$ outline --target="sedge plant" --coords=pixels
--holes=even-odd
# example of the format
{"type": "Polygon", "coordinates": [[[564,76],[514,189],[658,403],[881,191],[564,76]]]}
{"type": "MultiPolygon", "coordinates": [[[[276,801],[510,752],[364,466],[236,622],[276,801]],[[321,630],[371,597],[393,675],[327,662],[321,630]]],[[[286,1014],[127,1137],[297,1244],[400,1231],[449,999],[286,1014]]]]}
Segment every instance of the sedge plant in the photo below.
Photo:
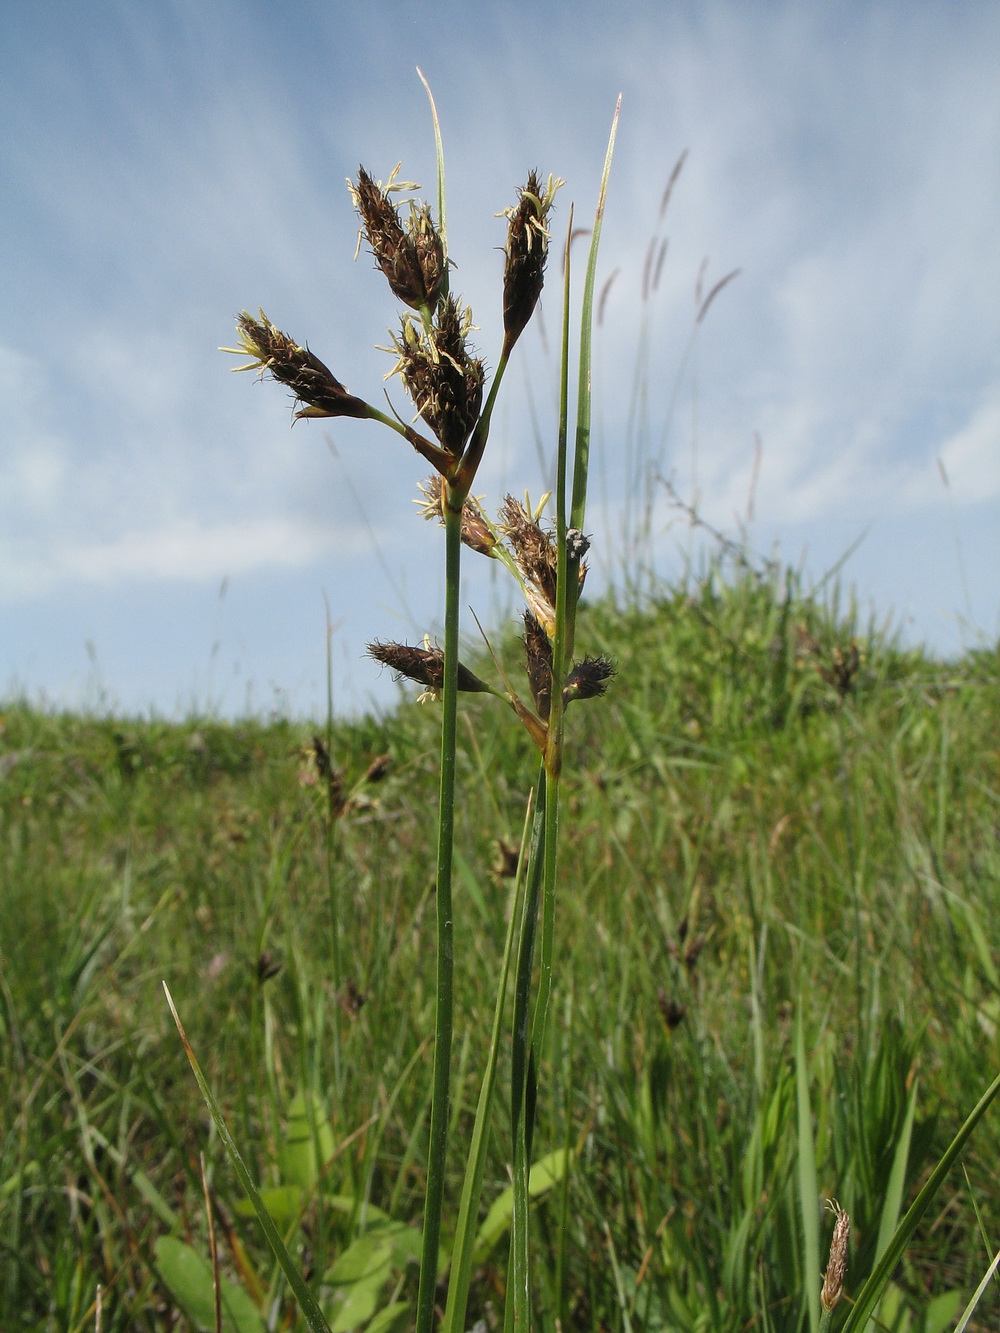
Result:
{"type": "MultiPolygon", "coordinates": [[[[561,181],[531,172],[505,216],[507,228],[502,294],[502,340],[493,374],[471,344],[472,313],[451,288],[442,143],[432,99],[437,156],[437,209],[413,198],[417,186],[397,179],[398,166],[383,185],[363,168],[349,185],[365,242],[403,310],[390,342],[397,374],[416,412],[411,422],[351,394],[318,357],[263,315],[240,314],[237,324],[244,368],[284,385],[295,396],[295,420],[346,417],[377,422],[403,438],[434,471],[421,486],[423,514],[445,529],[444,646],[377,641],[368,646],[371,657],[419,686],[442,706],[435,890],[436,938],[434,1028],[423,1217],[415,1310],[395,1297],[371,1321],[379,1330],[408,1314],[417,1333],[434,1329],[441,1278],[449,1278],[441,1322],[444,1333],[463,1333],[473,1270],[485,1246],[509,1228],[510,1242],[502,1324],[506,1333],[533,1327],[530,1199],[558,1184],[565,1223],[573,1142],[568,1117],[560,1148],[539,1159],[532,1150],[540,1072],[555,971],[555,921],[565,714],[570,703],[602,696],[614,672],[608,658],[575,656],[577,615],[589,544],[585,532],[591,437],[591,342],[597,257],[618,114],[616,109],[594,218],[575,340],[570,301],[570,214],[563,269],[560,384],[552,513],[507,495],[492,519],[473,489],[488,444],[492,415],[512,355],[540,300],[552,236],[551,217],[561,181]],[[449,1136],[453,1075],[455,932],[454,857],[460,693],[487,694],[511,710],[538,753],[538,770],[522,837],[490,1031],[477,1034],[486,1055],[457,1214],[442,1242],[446,1174],[456,1166],[449,1136]],[[496,655],[494,684],[460,660],[459,592],[463,547],[505,566],[525,598],[522,645],[528,690],[519,692],[496,655]],[[509,1050],[511,1186],[478,1225],[487,1151],[497,1112],[498,1066],[507,1009],[511,1009],[509,1050]],[[569,387],[573,343],[579,372],[574,394],[569,387]]],[[[802,1267],[796,1322],[820,1333],[834,1326],[862,1330],[876,1314],[893,1269],[951,1161],[1000,1088],[996,1080],[965,1123],[909,1211],[900,1216],[908,1140],[899,1150],[892,1205],[884,1208],[875,1266],[845,1318],[842,1303],[849,1264],[850,1218],[837,1204],[829,1262],[820,1280],[816,1170],[809,1088],[800,1027],[795,1094],[802,1267]]],[[[186,1049],[220,1133],[310,1329],[330,1330],[330,1310],[297,1269],[185,1040],[186,1049]]],[[[610,1228],[606,1226],[609,1257],[626,1326],[629,1300],[610,1228]]],[[[715,1282],[705,1273],[704,1293],[712,1305],[715,1282]]],[[[332,970],[340,981],[335,928],[332,970]]],[[[550,1303],[563,1312],[562,1292],[550,1303]]]]}
{"type": "MultiPolygon", "coordinates": [[[[597,255],[618,115],[616,108],[600,189],[585,275],[577,345],[578,383],[571,412],[570,376],[571,344],[569,238],[565,248],[559,417],[556,435],[554,520],[545,522],[544,508],[506,496],[494,521],[471,491],[486,449],[495,403],[517,342],[533,316],[543,287],[551,239],[550,220],[560,180],[531,171],[514,204],[501,214],[507,221],[502,297],[503,337],[493,377],[470,343],[472,312],[451,289],[442,140],[432,97],[437,159],[437,209],[411,197],[417,186],[397,179],[398,166],[384,185],[362,168],[349,186],[365,243],[403,309],[398,330],[390,334],[397,373],[416,411],[413,425],[353,395],[307,347],[280,330],[263,312],[238,317],[239,347],[223,349],[250,358],[241,366],[292,390],[296,419],[346,417],[377,422],[403,437],[434,470],[422,487],[424,515],[443,525],[445,546],[444,645],[372,642],[369,655],[441,701],[441,733],[436,880],[436,973],[433,1065],[426,1183],[415,1329],[431,1333],[439,1279],[452,1069],[454,946],[453,874],[459,693],[490,693],[510,708],[538,751],[539,765],[531,821],[524,833],[508,940],[499,974],[495,1015],[455,1232],[443,1328],[462,1331],[477,1240],[476,1226],[490,1126],[509,974],[513,975],[511,1066],[512,1192],[500,1211],[512,1231],[504,1328],[524,1331],[531,1326],[529,1199],[566,1172],[569,1148],[531,1166],[538,1069],[552,988],[558,837],[565,709],[570,702],[602,696],[614,671],[607,657],[574,658],[575,626],[589,543],[584,533],[590,448],[590,359],[597,255]],[[504,565],[525,598],[523,647],[530,697],[520,697],[497,659],[498,685],[489,684],[460,661],[459,588],[463,545],[504,565]]],[[[212,1096],[188,1047],[202,1090],[310,1328],[327,1328],[325,1314],[292,1262],[223,1124],[212,1096]]]]}

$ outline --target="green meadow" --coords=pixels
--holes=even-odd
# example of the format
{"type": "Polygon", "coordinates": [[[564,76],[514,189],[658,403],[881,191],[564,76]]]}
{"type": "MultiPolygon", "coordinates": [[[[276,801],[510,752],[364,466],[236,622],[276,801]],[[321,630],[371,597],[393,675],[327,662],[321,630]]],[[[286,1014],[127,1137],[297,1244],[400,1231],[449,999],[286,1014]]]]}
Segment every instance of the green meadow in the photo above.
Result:
{"type": "MultiPolygon", "coordinates": [[[[852,1226],[839,1328],[893,1229],[1000,1068],[1000,651],[985,647],[946,663],[911,650],[785,575],[720,564],[642,598],[581,604],[578,651],[609,654],[617,671],[606,696],[573,707],[565,739],[552,995],[534,1109],[531,1227],[535,1321],[540,1330],[812,1331],[838,1202],[852,1226]]],[[[385,715],[310,724],[284,719],[165,721],[57,714],[9,703],[0,731],[0,1108],[0,1330],[213,1330],[218,1289],[221,1327],[242,1333],[305,1328],[199,1092],[160,985],[166,981],[189,1040],[280,1233],[335,1330],[410,1327],[426,1175],[434,1013],[434,887],[440,711],[407,687],[385,715]]],[[[536,750],[497,698],[462,696],[459,714],[455,865],[455,1039],[440,1263],[445,1272],[487,1050],[536,750]]],[[[954,1328],[1000,1243],[1000,1107],[984,1114],[911,1235],[871,1326],[920,1333],[954,1328]]],[[[503,1327],[510,1217],[510,1121],[496,1116],[487,1154],[466,1328],[503,1327]]],[[[1000,1327],[995,1285],[966,1326],[1000,1327]]],[[[499,1103],[509,1098],[509,1020],[498,1063],[499,1103]]],[[[513,637],[504,650],[512,679],[521,670],[513,637]]]]}

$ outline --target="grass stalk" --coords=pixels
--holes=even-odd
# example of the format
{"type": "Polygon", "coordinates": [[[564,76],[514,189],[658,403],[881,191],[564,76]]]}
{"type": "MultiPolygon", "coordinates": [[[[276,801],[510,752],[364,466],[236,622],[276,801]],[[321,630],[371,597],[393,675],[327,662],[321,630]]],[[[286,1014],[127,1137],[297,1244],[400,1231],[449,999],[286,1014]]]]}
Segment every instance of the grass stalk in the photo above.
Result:
{"type": "Polygon", "coordinates": [[[443,680],[435,911],[437,936],[433,1077],[428,1165],[415,1333],[432,1333],[447,1149],[453,1020],[454,935],[452,909],[452,888],[457,740],[457,713],[462,501],[455,508],[448,491],[444,508],[446,554],[444,676],[443,680]]]}

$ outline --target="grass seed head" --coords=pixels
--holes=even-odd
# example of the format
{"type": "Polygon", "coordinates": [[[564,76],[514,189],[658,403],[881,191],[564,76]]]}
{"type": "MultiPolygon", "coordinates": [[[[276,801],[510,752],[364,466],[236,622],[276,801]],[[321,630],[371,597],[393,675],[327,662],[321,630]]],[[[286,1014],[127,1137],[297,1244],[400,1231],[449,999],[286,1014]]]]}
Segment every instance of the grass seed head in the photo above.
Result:
{"type": "Polygon", "coordinates": [[[436,435],[444,451],[453,459],[459,459],[477,422],[482,402],[485,368],[483,362],[471,353],[466,342],[471,325],[471,311],[449,295],[439,304],[434,325],[429,327],[404,315],[399,337],[393,336],[393,348],[398,358],[392,373],[400,374],[407,392],[421,417],[436,435]]]}
{"type": "Polygon", "coordinates": [[[411,187],[409,183],[394,183],[398,165],[385,189],[360,166],[357,185],[347,182],[362,223],[362,229],[379,267],[385,276],[394,295],[411,308],[431,312],[443,289],[447,271],[443,241],[431,217],[428,205],[411,202],[407,227],[401,223],[397,206],[391,201],[390,191],[411,187]]]}
{"type": "MultiPolygon", "coordinates": [[[[493,530],[485,518],[479,499],[471,495],[465,498],[462,511],[461,539],[464,544],[482,555],[493,556],[498,540],[493,530]]],[[[418,485],[422,498],[415,501],[425,519],[444,525],[443,496],[443,481],[440,475],[434,475],[418,485]]]]}
{"type": "Polygon", "coordinates": [[[825,1311],[832,1312],[841,1299],[846,1268],[850,1227],[848,1213],[834,1200],[828,1200],[828,1207],[836,1216],[828,1263],[821,1292],[821,1303],[825,1311]]]}
{"type": "Polygon", "coordinates": [[[261,377],[267,375],[292,389],[297,401],[306,405],[295,417],[351,417],[365,419],[372,411],[366,402],[352,396],[319,359],[280,330],[259,310],[259,320],[244,311],[236,318],[240,347],[220,349],[235,355],[248,355],[252,360],[234,370],[255,370],[261,377]]]}
{"type": "MultiPolygon", "coordinates": [[[[410,645],[375,641],[367,645],[368,656],[394,670],[398,678],[403,677],[425,686],[425,697],[437,697],[443,689],[444,673],[444,654],[441,649],[428,646],[421,648],[410,645]]],[[[458,691],[481,693],[490,691],[490,687],[459,662],[458,667],[458,691]]]]}
{"type": "Polygon", "coordinates": [[[587,699],[599,697],[605,693],[609,683],[615,673],[613,665],[607,657],[586,657],[572,668],[567,678],[563,693],[566,702],[576,699],[587,699]]]}
{"type": "Polygon", "coordinates": [[[524,590],[531,612],[551,639],[555,629],[555,614],[557,553],[551,536],[542,527],[538,519],[530,515],[523,504],[508,494],[504,500],[500,515],[502,530],[515,564],[524,584],[524,590]]]}
{"type": "Polygon", "coordinates": [[[524,188],[518,190],[519,203],[501,214],[509,220],[505,250],[506,258],[503,289],[504,355],[509,353],[532,315],[543,287],[549,239],[547,221],[558,189],[564,183],[550,175],[543,188],[535,171],[530,171],[524,188]]]}

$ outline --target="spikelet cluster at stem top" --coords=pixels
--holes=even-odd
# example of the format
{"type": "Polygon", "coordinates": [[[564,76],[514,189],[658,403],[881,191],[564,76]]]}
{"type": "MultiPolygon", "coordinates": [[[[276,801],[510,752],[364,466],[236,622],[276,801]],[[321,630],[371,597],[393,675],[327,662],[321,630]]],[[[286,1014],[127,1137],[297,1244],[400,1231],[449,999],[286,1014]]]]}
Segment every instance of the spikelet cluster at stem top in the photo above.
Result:
{"type": "Polygon", "coordinates": [[[375,181],[363,167],[359,168],[357,184],[347,183],[361,220],[363,233],[394,295],[411,308],[430,314],[446,288],[447,265],[442,238],[431,217],[428,205],[410,201],[406,226],[401,222],[398,209],[389,196],[395,191],[416,188],[411,182],[396,182],[397,166],[385,187],[375,181]]]}
{"type": "Polygon", "coordinates": [[[503,292],[504,347],[502,356],[507,357],[533,313],[542,290],[550,236],[547,224],[556,193],[564,182],[549,175],[546,185],[542,186],[535,170],[529,173],[525,186],[518,191],[519,203],[501,214],[508,219],[503,292]]]}

